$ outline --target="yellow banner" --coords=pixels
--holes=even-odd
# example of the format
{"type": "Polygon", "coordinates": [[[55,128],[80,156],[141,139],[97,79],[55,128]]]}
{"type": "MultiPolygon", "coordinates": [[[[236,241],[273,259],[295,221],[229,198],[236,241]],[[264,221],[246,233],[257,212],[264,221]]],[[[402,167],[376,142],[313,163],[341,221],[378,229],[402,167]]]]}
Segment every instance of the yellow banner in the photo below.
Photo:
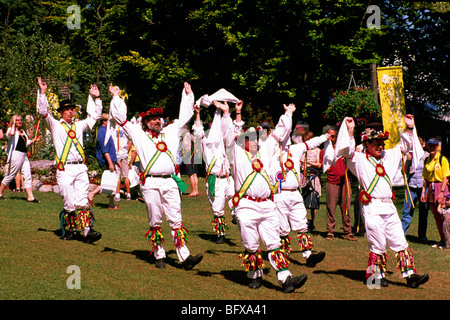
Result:
{"type": "Polygon", "coordinates": [[[406,127],[404,123],[403,117],[406,113],[404,91],[402,67],[400,66],[395,66],[393,67],[383,67],[377,68],[377,74],[381,108],[382,112],[382,118],[384,130],[390,132],[390,139],[386,141],[385,149],[393,148],[400,140],[400,135],[405,131],[406,127]]]}

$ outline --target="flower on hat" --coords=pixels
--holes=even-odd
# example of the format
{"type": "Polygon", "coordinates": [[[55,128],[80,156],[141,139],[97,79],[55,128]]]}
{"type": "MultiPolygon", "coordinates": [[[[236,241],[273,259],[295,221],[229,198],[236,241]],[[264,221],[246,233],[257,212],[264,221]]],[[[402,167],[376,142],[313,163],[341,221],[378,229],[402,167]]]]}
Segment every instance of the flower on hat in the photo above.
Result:
{"type": "Polygon", "coordinates": [[[163,113],[163,109],[160,107],[152,107],[147,111],[141,112],[139,115],[139,117],[144,118],[142,117],[156,115],[161,115],[163,113]]]}
{"type": "Polygon", "coordinates": [[[361,134],[362,140],[365,141],[372,139],[381,139],[385,140],[389,139],[390,134],[389,133],[388,131],[378,131],[372,128],[368,128],[366,129],[361,134]]]}

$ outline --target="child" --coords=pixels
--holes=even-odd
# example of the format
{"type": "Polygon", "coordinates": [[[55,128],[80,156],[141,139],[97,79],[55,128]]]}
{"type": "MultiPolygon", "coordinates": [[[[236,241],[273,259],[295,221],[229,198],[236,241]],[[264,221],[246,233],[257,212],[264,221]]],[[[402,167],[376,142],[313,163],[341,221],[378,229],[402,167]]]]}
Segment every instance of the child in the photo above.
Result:
{"type": "MultiPolygon", "coordinates": [[[[443,208],[440,202],[437,209],[437,212],[443,216],[443,229],[446,241],[445,244],[446,249],[450,249],[450,193],[445,195],[445,199],[444,206],[443,208]]],[[[442,249],[442,246],[438,248],[442,249]]]]}

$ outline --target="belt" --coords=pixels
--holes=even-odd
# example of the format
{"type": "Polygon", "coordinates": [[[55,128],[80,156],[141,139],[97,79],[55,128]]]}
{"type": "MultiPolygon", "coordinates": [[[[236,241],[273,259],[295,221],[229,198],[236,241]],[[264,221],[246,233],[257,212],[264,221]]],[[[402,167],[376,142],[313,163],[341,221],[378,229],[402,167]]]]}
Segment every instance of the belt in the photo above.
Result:
{"type": "Polygon", "coordinates": [[[282,191],[289,191],[294,192],[299,190],[297,189],[282,189],[282,191]]]}
{"type": "Polygon", "coordinates": [[[172,175],[148,175],[145,177],[156,178],[172,178],[172,175]]]}
{"type": "Polygon", "coordinates": [[[84,164],[84,161],[70,161],[65,163],[67,164],[65,165],[78,164],[84,164]]]}
{"type": "Polygon", "coordinates": [[[215,178],[223,179],[228,177],[226,175],[222,176],[215,175],[217,177],[215,178]]]}
{"type": "Polygon", "coordinates": [[[271,197],[264,198],[254,197],[249,196],[245,195],[244,194],[243,198],[256,202],[262,202],[266,201],[271,200],[271,197]]]}

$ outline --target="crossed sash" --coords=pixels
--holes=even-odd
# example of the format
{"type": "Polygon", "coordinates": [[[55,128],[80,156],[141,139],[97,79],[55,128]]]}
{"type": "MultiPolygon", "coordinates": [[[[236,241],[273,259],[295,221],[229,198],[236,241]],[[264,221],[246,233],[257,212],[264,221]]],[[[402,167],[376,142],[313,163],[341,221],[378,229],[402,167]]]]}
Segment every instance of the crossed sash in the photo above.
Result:
{"type": "Polygon", "coordinates": [[[66,123],[62,122],[62,125],[66,132],[68,136],[66,140],[60,157],[59,158],[56,154],[55,158],[57,165],[58,170],[63,171],[65,170],[65,166],[69,153],[72,144],[75,144],[77,150],[83,158],[83,162],[85,162],[85,156],[84,151],[81,144],[77,138],[76,135],[76,128],[75,123],[72,123],[70,128],[66,123]]]}
{"type": "Polygon", "coordinates": [[[367,158],[372,165],[374,166],[375,170],[375,175],[369,186],[366,190],[361,191],[360,195],[360,199],[364,205],[370,203],[372,198],[371,195],[381,178],[384,178],[387,182],[392,189],[392,187],[390,179],[386,173],[386,172],[381,160],[379,164],[376,161],[372,156],[368,156],[367,158]]]}
{"type": "Polygon", "coordinates": [[[263,168],[263,164],[259,158],[259,152],[257,152],[256,159],[252,160],[249,152],[245,151],[248,159],[251,163],[253,171],[246,178],[240,188],[238,192],[236,192],[232,199],[233,206],[236,207],[241,199],[244,195],[255,179],[259,173],[266,181],[268,185],[272,192],[272,193],[276,192],[276,188],[270,183],[270,178],[266,172],[263,168]]]}

